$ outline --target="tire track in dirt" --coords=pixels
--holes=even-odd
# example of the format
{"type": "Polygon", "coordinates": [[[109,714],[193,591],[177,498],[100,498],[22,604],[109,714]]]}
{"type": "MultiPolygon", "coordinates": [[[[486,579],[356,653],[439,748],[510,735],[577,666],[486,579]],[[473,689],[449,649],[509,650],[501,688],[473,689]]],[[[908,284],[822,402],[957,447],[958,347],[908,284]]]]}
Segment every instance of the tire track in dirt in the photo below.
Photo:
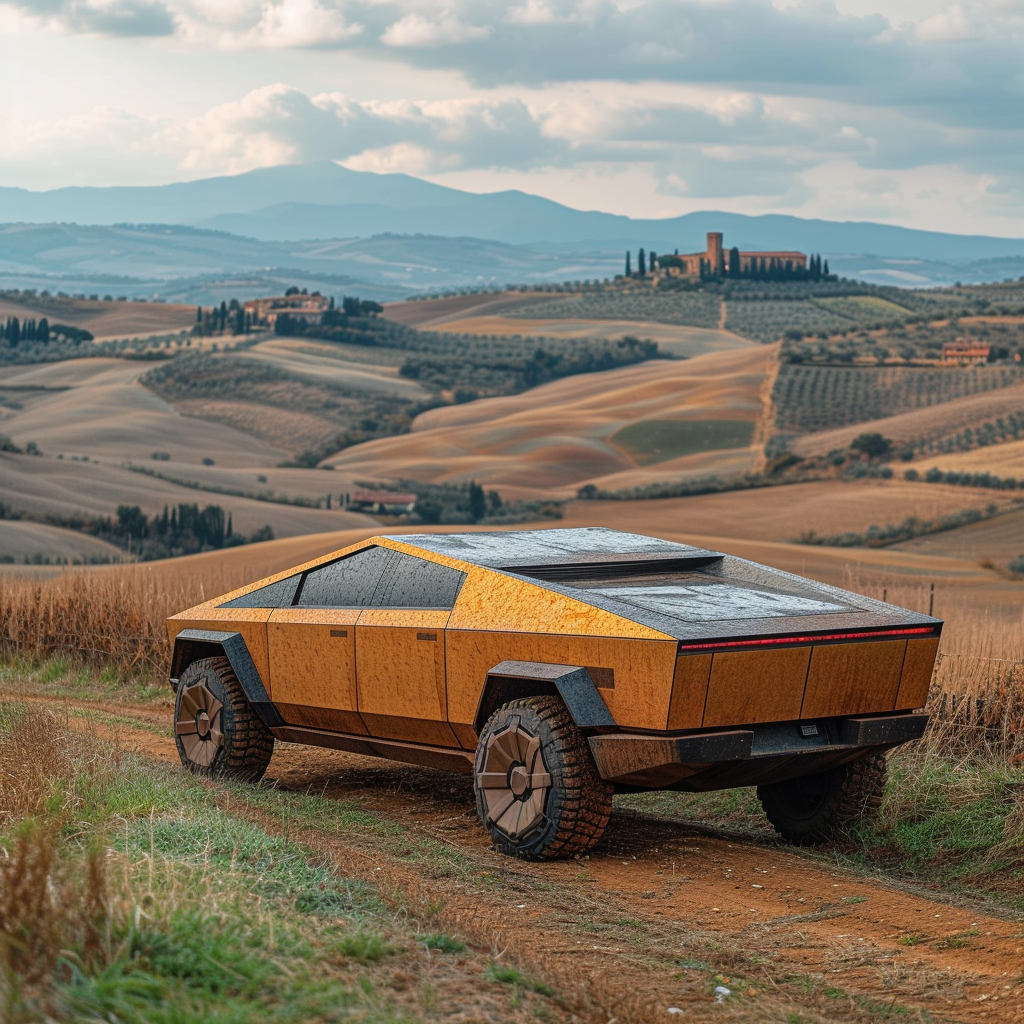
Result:
{"type": "MultiPolygon", "coordinates": [[[[788,1012],[806,1021],[868,1020],[887,1014],[955,1021],[1024,1021],[1024,926],[1019,915],[1000,915],[827,865],[785,847],[751,843],[724,833],[617,809],[606,837],[588,859],[538,864],[513,861],[494,852],[476,819],[470,778],[343,753],[278,743],[267,780],[280,788],[351,802],[400,827],[410,851],[432,840],[455,853],[464,867],[453,871],[382,846],[380,839],[313,829],[291,835],[330,856],[341,871],[393,888],[398,901],[496,950],[555,985],[569,1005],[588,1019],[628,1021],[665,1020],[670,1005],[700,1019],[785,1020],[788,1012]],[[744,987],[720,1006],[709,993],[717,974],[741,978],[744,987]]],[[[77,701],[71,707],[93,713],[92,727],[165,762],[178,761],[170,731],[158,734],[171,717],[166,709],[77,701]],[[104,716],[136,719],[140,726],[113,723],[104,716]]],[[[231,805],[232,812],[256,814],[271,831],[282,824],[263,812],[231,805]]]]}

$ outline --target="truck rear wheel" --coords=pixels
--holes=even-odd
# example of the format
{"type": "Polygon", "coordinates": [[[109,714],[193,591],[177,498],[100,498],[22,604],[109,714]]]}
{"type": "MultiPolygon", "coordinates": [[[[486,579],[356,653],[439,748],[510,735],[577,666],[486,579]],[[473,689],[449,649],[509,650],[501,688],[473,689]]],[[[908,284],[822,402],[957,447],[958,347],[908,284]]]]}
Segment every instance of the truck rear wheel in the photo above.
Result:
{"type": "Polygon", "coordinates": [[[600,777],[585,737],[577,728],[563,702],[558,697],[546,696],[513,700],[495,711],[479,736],[474,779],[478,815],[491,834],[495,847],[504,854],[535,860],[571,857],[591,849],[602,837],[611,815],[613,787],[600,777]]]}
{"type": "Polygon", "coordinates": [[[254,782],[262,778],[273,754],[274,736],[252,708],[227,658],[222,656],[199,660],[188,666],[180,677],[175,700],[175,742],[183,765],[193,772],[211,777],[228,777],[254,782]]]}
{"type": "Polygon", "coordinates": [[[801,845],[812,845],[828,842],[859,821],[872,819],[877,815],[883,797],[887,774],[887,763],[884,753],[874,753],[839,768],[757,788],[757,795],[768,818],[776,831],[790,842],[801,845]]]}

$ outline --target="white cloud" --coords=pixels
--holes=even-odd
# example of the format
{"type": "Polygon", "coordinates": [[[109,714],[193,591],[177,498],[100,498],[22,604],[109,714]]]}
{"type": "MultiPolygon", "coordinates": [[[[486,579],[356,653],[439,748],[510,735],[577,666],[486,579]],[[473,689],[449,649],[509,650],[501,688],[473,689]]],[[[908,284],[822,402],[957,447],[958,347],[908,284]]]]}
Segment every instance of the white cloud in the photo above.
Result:
{"type": "Polygon", "coordinates": [[[314,0],[284,0],[278,3],[268,3],[263,6],[262,15],[250,37],[269,47],[317,47],[332,48],[358,37],[363,31],[363,25],[357,22],[351,24],[340,11],[323,7],[314,0]]]}
{"type": "Polygon", "coordinates": [[[543,25],[571,23],[578,20],[578,14],[574,11],[567,14],[561,14],[554,10],[546,0],[528,0],[523,6],[510,8],[504,18],[507,23],[513,25],[543,25]]]}
{"type": "Polygon", "coordinates": [[[472,41],[486,39],[491,33],[490,26],[476,26],[468,24],[451,11],[444,11],[436,20],[417,13],[411,13],[388,26],[380,38],[386,46],[401,48],[431,48],[456,45],[472,41]]]}
{"type": "Polygon", "coordinates": [[[425,147],[409,143],[398,143],[393,145],[367,150],[345,161],[345,166],[353,170],[380,173],[403,173],[415,175],[425,175],[451,169],[443,165],[445,161],[439,161],[434,153],[425,147]]]}

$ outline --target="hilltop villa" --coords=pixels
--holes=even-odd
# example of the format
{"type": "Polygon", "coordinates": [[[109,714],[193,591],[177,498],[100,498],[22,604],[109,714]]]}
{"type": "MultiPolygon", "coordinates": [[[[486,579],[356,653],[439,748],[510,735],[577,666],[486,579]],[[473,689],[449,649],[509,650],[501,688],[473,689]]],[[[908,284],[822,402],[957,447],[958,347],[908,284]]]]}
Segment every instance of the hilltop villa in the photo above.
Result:
{"type": "Polygon", "coordinates": [[[696,277],[737,272],[744,275],[772,270],[790,273],[808,270],[808,255],[797,251],[742,252],[725,250],[723,246],[723,232],[708,232],[707,237],[707,247],[704,252],[671,256],[661,256],[658,261],[662,273],[672,276],[696,277]],[[732,266],[738,252],[739,267],[732,266]]]}
{"type": "Polygon", "coordinates": [[[251,315],[252,323],[274,327],[278,316],[286,314],[294,318],[318,322],[330,306],[330,299],[317,293],[310,295],[297,292],[286,296],[262,298],[246,301],[244,305],[245,311],[251,315]]]}

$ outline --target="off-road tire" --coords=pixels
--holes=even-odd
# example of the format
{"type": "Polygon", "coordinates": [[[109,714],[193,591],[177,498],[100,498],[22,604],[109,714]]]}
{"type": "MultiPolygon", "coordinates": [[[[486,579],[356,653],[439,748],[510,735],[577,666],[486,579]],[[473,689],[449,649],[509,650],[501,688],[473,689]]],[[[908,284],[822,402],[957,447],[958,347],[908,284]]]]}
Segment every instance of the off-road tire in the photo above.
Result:
{"type": "MultiPolygon", "coordinates": [[[[493,712],[478,740],[474,779],[478,815],[490,833],[496,849],[505,854],[531,860],[565,858],[581,854],[598,844],[608,824],[612,808],[613,787],[600,777],[585,736],[578,730],[562,700],[553,695],[513,700],[493,712]],[[490,819],[497,795],[514,796],[511,779],[518,767],[521,779],[550,780],[545,794],[540,793],[544,786],[536,786],[539,809],[535,819],[525,822],[521,831],[511,833],[490,819]],[[503,792],[498,774],[502,758],[490,753],[511,730],[516,730],[528,746],[530,738],[539,738],[539,755],[528,768],[515,762],[508,766],[509,784],[503,792]]],[[[529,800],[535,789],[530,789],[515,799],[529,800]]],[[[495,815],[500,822],[504,813],[495,815]]]]}
{"type": "Polygon", "coordinates": [[[884,753],[872,753],[839,768],[757,788],[757,795],[768,818],[775,830],[787,840],[798,845],[816,845],[836,839],[855,824],[876,817],[882,801],[887,777],[887,762],[884,753]]]}
{"type": "Polygon", "coordinates": [[[175,742],[183,765],[192,772],[209,777],[232,778],[252,782],[260,781],[273,754],[274,736],[252,708],[227,658],[220,656],[195,661],[186,668],[179,679],[175,702],[175,742]],[[188,729],[189,706],[183,707],[183,699],[188,703],[187,693],[203,698],[203,689],[220,705],[218,728],[220,739],[205,739],[199,750],[191,736],[180,735],[181,730],[188,729]],[[191,757],[187,749],[190,744],[194,747],[191,757]],[[209,743],[214,744],[214,749],[206,748],[209,743]]]}

